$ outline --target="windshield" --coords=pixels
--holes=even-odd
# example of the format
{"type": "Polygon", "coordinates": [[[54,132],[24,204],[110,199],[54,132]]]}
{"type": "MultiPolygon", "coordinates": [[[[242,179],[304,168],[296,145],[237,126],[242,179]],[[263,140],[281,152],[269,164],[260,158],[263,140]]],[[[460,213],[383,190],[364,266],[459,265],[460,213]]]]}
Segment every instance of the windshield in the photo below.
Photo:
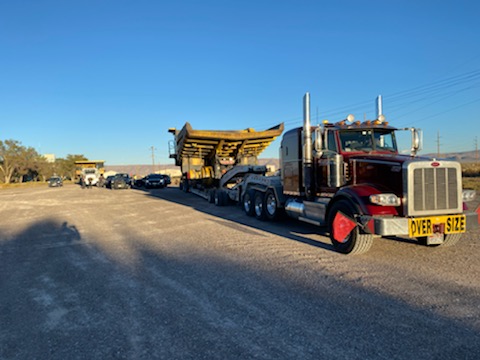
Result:
{"type": "Polygon", "coordinates": [[[346,152],[359,151],[367,152],[374,151],[383,151],[396,152],[397,150],[394,132],[377,129],[365,129],[361,130],[352,130],[340,131],[339,133],[342,150],[346,152]]]}

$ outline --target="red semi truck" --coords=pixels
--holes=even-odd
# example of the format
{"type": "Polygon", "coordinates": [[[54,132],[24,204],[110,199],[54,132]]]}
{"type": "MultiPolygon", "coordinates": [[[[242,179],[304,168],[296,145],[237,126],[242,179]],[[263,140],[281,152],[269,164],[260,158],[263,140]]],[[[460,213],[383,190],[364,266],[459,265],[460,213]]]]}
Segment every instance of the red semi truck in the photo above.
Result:
{"type": "MultiPolygon", "coordinates": [[[[457,243],[465,232],[478,227],[480,212],[467,210],[466,202],[473,200],[477,194],[472,190],[463,190],[461,165],[457,162],[416,156],[421,146],[421,130],[414,128],[398,129],[389,125],[381,111],[381,96],[377,104],[377,116],[376,120],[356,121],[351,114],[344,120],[335,123],[325,122],[318,126],[312,126],[310,120],[310,102],[308,92],[304,98],[304,123],[301,127],[290,130],[283,135],[280,150],[280,176],[265,176],[265,168],[252,164],[242,164],[234,161],[228,169],[216,175],[216,181],[211,181],[214,174],[193,181],[184,175],[181,186],[188,191],[200,188],[205,197],[221,206],[230,201],[239,202],[246,213],[261,220],[274,220],[282,213],[299,220],[328,228],[333,246],[337,251],[347,254],[363,253],[369,250],[375,237],[386,236],[396,236],[413,238],[423,245],[448,246],[457,243]],[[397,145],[396,133],[400,130],[410,131],[412,140],[410,154],[400,154],[397,145]]],[[[176,151],[171,156],[176,159],[177,165],[184,165],[193,160],[184,158],[181,133],[171,130],[176,136],[176,151]]],[[[199,171],[208,174],[202,165],[206,159],[197,158],[200,167],[199,171]]],[[[182,166],[182,171],[188,176],[188,169],[182,166]]],[[[215,159],[214,152],[209,154],[209,159],[215,159]]]]}

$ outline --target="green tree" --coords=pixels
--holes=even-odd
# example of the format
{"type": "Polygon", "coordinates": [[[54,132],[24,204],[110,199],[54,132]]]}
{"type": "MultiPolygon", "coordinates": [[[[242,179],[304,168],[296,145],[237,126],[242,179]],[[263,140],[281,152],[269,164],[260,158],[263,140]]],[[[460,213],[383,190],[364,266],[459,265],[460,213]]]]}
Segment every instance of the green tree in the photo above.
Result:
{"type": "Polygon", "coordinates": [[[75,179],[75,161],[80,160],[87,160],[86,156],[79,154],[69,154],[65,159],[59,158],[54,163],[50,163],[33,148],[23,146],[19,141],[10,139],[11,140],[0,141],[0,181],[7,184],[16,181],[22,182],[24,179],[35,180],[45,180],[53,175],[58,175],[65,178],[75,179]]]}
{"type": "Polygon", "coordinates": [[[24,148],[19,141],[14,140],[10,139],[10,140],[0,141],[0,172],[1,180],[6,184],[10,183],[15,174],[16,176],[21,166],[21,160],[22,152],[24,148]]]}
{"type": "Polygon", "coordinates": [[[16,170],[19,182],[23,182],[25,180],[38,180],[41,174],[42,165],[46,162],[43,156],[39,155],[35,149],[31,147],[25,147],[21,146],[19,150],[19,155],[17,159],[17,170],[16,170]]]}
{"type": "Polygon", "coordinates": [[[40,156],[36,163],[36,166],[38,170],[38,177],[40,177],[42,181],[46,181],[49,178],[54,175],[58,175],[56,170],[57,166],[57,162],[49,162],[42,156],[40,156]]]}
{"type": "Polygon", "coordinates": [[[74,154],[76,155],[68,154],[65,159],[61,158],[57,159],[56,164],[56,170],[57,174],[63,177],[73,179],[75,178],[75,172],[76,168],[75,165],[75,161],[85,160],[89,160],[83,155],[79,154],[74,154]]]}

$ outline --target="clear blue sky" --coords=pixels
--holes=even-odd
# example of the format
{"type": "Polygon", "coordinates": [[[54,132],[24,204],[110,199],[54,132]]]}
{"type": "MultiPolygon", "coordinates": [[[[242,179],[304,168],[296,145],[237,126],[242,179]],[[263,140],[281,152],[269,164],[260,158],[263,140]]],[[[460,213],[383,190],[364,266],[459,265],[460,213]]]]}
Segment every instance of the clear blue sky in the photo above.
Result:
{"type": "MultiPolygon", "coordinates": [[[[181,128],[187,120],[196,129],[240,129],[251,127],[260,131],[284,121],[287,129],[301,125],[303,93],[310,92],[313,119],[337,121],[352,113],[359,119],[375,117],[374,100],[379,93],[384,96],[384,112],[391,125],[399,127],[416,126],[424,129],[424,153],[436,152],[438,133],[442,152],[475,150],[475,138],[480,143],[480,6],[479,0],[435,1],[416,0],[386,1],[222,0],[183,1],[69,0],[46,1],[36,0],[0,1],[0,139],[14,139],[43,153],[54,153],[58,158],[70,154],[83,154],[91,159],[105,159],[107,165],[132,164],[151,164],[151,146],[155,147],[155,163],[174,163],[168,157],[169,127],[181,128]]],[[[264,153],[262,157],[277,157],[279,140],[264,153]]]]}

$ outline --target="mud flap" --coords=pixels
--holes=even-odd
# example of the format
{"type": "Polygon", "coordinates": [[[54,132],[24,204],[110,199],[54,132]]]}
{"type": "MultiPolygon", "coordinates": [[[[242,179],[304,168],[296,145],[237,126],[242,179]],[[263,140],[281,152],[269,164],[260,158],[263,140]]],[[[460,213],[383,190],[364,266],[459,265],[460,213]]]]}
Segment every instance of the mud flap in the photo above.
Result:
{"type": "Polygon", "coordinates": [[[353,229],[357,226],[357,222],[340,211],[339,210],[336,214],[332,224],[332,228],[333,238],[337,241],[343,243],[347,241],[347,237],[353,229]]]}
{"type": "Polygon", "coordinates": [[[359,217],[359,225],[363,233],[370,234],[375,234],[375,222],[373,217],[368,215],[363,215],[359,217]]]}

